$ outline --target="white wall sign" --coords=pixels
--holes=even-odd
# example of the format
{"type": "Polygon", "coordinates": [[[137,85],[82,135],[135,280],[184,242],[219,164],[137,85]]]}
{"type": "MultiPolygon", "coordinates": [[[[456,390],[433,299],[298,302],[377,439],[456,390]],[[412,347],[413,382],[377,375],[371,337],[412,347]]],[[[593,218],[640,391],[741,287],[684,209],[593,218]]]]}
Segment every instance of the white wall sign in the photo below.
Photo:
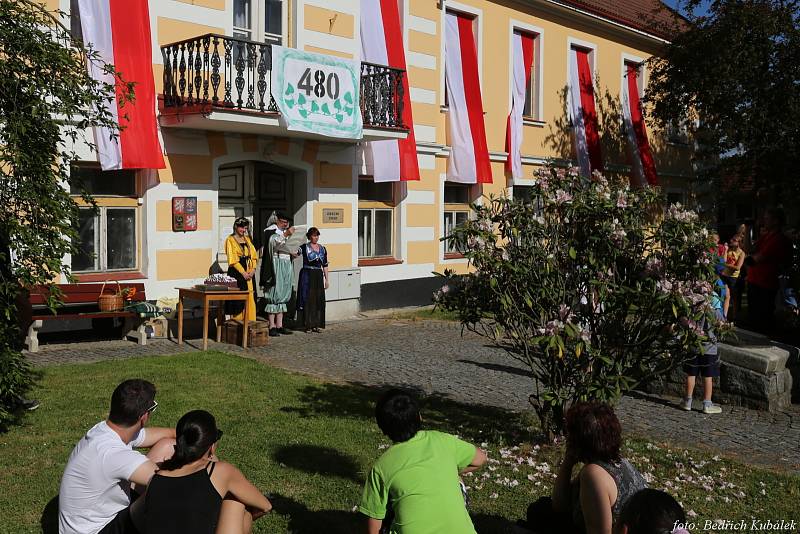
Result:
{"type": "Polygon", "coordinates": [[[272,50],[272,94],[289,130],[301,131],[341,138],[362,139],[362,119],[359,105],[360,85],[360,64],[355,61],[273,45],[272,50]]]}

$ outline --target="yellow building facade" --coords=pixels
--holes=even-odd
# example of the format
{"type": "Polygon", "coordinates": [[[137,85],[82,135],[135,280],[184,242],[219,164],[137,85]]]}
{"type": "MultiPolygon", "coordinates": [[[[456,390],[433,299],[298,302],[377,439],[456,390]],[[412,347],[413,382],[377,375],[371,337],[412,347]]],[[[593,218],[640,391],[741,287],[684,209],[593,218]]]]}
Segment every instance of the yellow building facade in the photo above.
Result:
{"type": "MultiPolygon", "coordinates": [[[[590,50],[605,167],[612,174],[630,173],[624,138],[620,133],[620,95],[626,62],[640,64],[667,44],[667,37],[633,19],[613,16],[614,2],[579,2],[539,0],[398,0],[413,125],[421,180],[376,184],[369,175],[362,148],[365,141],[403,139],[408,133],[400,126],[365,121],[363,139],[352,141],[288,130],[269,100],[269,90],[258,93],[258,58],[273,44],[333,57],[361,60],[361,4],[363,0],[149,0],[154,77],[159,100],[159,134],[166,161],[166,169],[102,172],[88,146],[74,169],[89,178],[101,211],[81,218],[82,254],[68,259],[80,281],[121,280],[145,282],[148,299],[176,296],[176,288],[200,283],[212,271],[227,268],[223,244],[237,216],[251,219],[256,240],[272,210],[287,212],[298,226],[318,226],[330,259],[329,315],[345,317],[366,309],[428,303],[437,283],[433,273],[450,269],[467,272],[467,261],[439,240],[469,215],[469,204],[489,195],[525,196],[536,168],[551,159],[563,163],[576,161],[566,103],[569,52],[572,46],[590,50]],[[492,184],[465,185],[446,182],[446,174],[451,145],[446,104],[444,18],[448,10],[473,18],[485,127],[493,178],[492,184]],[[511,106],[512,36],[515,31],[534,36],[534,57],[521,148],[523,178],[514,179],[506,171],[506,125],[511,106]],[[215,46],[220,58],[218,96],[223,101],[226,82],[231,82],[231,107],[188,102],[185,87],[178,106],[173,96],[180,79],[190,86],[196,81],[202,92],[214,92],[210,70],[215,46]],[[174,198],[196,198],[196,231],[174,231],[174,198]],[[236,73],[236,62],[244,53],[234,45],[227,51],[232,70],[225,72],[225,39],[238,38],[255,43],[245,57],[255,62],[236,73]],[[254,107],[238,109],[236,75],[246,73],[243,94],[255,94],[254,107]],[[199,55],[199,69],[189,70],[199,55]],[[179,57],[187,63],[182,74],[179,57]]],[[[651,131],[650,139],[661,183],[673,200],[680,198],[691,171],[688,147],[651,131]]],[[[77,1],[48,0],[48,7],[70,13],[77,1]]],[[[646,91],[646,67],[640,69],[642,91],[646,91]]]]}

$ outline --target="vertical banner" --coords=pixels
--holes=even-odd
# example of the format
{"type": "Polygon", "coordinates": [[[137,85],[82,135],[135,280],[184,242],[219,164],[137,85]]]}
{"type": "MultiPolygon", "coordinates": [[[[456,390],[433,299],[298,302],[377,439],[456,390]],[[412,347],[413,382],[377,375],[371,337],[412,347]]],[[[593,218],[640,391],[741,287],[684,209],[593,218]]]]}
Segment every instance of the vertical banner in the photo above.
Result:
{"type": "Polygon", "coordinates": [[[367,161],[367,167],[375,182],[383,182],[419,180],[419,171],[407,72],[403,44],[403,37],[397,0],[361,0],[361,52],[363,61],[380,65],[384,65],[405,71],[403,78],[403,97],[402,122],[410,129],[407,139],[395,140],[373,141],[365,144],[365,154],[367,161]]]}
{"type": "Polygon", "coordinates": [[[108,111],[121,127],[116,138],[112,138],[112,132],[106,128],[95,128],[95,140],[102,170],[145,168],[154,169],[165,168],[162,149],[159,142],[155,110],[155,86],[153,77],[149,6],[147,0],[78,0],[84,42],[95,49],[103,62],[113,64],[125,82],[135,82],[135,102],[124,102],[123,88],[114,78],[103,71],[103,66],[92,62],[88,64],[89,74],[96,80],[117,86],[117,91],[112,100],[106,104],[108,111]]]}
{"type": "Polygon", "coordinates": [[[511,173],[513,178],[522,178],[521,157],[521,148],[523,137],[523,112],[527,95],[530,90],[534,48],[534,36],[529,34],[515,31],[512,37],[512,63],[513,73],[512,96],[512,107],[507,121],[506,150],[508,154],[506,162],[506,170],[511,173]]]}
{"type": "Polygon", "coordinates": [[[272,45],[272,94],[281,113],[281,120],[286,122],[287,129],[340,138],[361,139],[363,135],[362,118],[360,108],[360,64],[356,61],[272,45]]]}
{"type": "Polygon", "coordinates": [[[637,65],[625,63],[625,71],[622,82],[622,109],[629,152],[632,168],[632,183],[639,186],[652,185],[658,185],[658,179],[641,107],[641,102],[638,83],[639,69],[637,65]]]}
{"type": "Polygon", "coordinates": [[[569,100],[568,107],[572,124],[576,151],[579,167],[583,175],[590,176],[593,170],[603,171],[597,114],[595,108],[595,99],[591,69],[589,63],[589,51],[584,49],[571,48],[569,60],[569,100]]]}
{"type": "Polygon", "coordinates": [[[473,30],[473,20],[467,16],[447,11],[445,18],[445,69],[448,98],[451,150],[448,161],[447,180],[455,182],[472,184],[492,182],[492,174],[485,134],[482,99],[480,89],[477,55],[473,30]]]}

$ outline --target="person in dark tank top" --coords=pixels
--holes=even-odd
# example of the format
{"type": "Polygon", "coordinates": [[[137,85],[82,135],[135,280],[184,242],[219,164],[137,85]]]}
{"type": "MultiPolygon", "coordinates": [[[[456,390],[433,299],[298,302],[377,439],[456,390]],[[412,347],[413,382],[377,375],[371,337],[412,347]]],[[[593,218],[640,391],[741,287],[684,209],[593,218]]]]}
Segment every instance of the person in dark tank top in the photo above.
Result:
{"type": "Polygon", "coordinates": [[[270,511],[272,507],[268,499],[233,465],[218,460],[215,455],[217,443],[222,436],[222,431],[218,429],[213,415],[203,410],[187,412],[177,423],[175,452],[172,457],[159,464],[159,470],[153,477],[144,495],[131,506],[131,517],[140,534],[245,534],[251,531],[252,521],[270,511]]]}
{"type": "Polygon", "coordinates": [[[566,450],[554,485],[552,497],[543,497],[530,505],[527,514],[527,528],[538,534],[548,532],[595,534],[610,534],[618,531],[620,514],[633,495],[646,487],[646,481],[640,473],[620,452],[622,441],[621,425],[611,406],[600,402],[576,402],[567,412],[565,418],[566,450]],[[573,478],[574,467],[583,463],[577,476],[573,478]]]}

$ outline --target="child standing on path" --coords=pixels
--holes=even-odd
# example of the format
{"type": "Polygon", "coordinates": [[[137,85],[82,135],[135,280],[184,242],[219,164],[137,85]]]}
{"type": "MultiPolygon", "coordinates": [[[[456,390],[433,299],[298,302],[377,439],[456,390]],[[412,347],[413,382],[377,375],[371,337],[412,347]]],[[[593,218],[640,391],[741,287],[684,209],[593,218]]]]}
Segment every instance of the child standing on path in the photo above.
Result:
{"type": "MultiPolygon", "coordinates": [[[[682,408],[687,411],[692,411],[693,393],[697,376],[702,377],[704,382],[704,396],[702,412],[706,414],[717,414],[722,412],[721,407],[713,404],[712,397],[713,379],[720,376],[720,365],[718,353],[718,341],[712,328],[708,325],[708,321],[703,319],[703,328],[709,338],[708,342],[704,344],[703,354],[696,355],[694,359],[684,364],[684,370],[687,374],[686,389],[686,394],[682,408]]],[[[712,303],[717,319],[721,321],[725,320],[725,312],[730,299],[726,284],[717,276],[712,297],[712,303]]],[[[719,274],[722,268],[721,264],[717,269],[719,274]]]]}

